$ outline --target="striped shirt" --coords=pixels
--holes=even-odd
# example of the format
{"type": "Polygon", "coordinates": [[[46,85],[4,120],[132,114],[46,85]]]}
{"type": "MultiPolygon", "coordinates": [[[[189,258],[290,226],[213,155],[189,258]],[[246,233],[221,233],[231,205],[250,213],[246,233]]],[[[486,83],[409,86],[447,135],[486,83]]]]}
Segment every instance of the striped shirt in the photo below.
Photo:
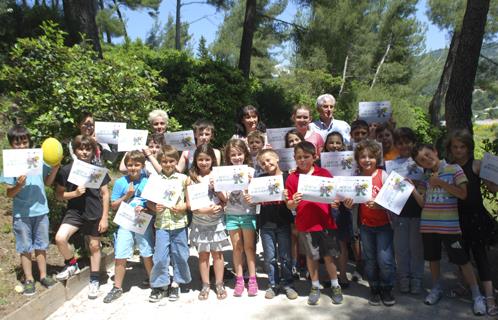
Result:
{"type": "MultiPolygon", "coordinates": [[[[425,203],[421,213],[420,230],[421,233],[454,234],[461,234],[458,212],[458,199],[449,193],[444,189],[440,187],[429,187],[428,182],[430,175],[425,174],[421,188],[422,193],[425,189],[425,203]]],[[[439,164],[438,177],[447,183],[458,186],[467,183],[467,179],[461,167],[455,164],[448,164],[442,159],[439,164]]]]}

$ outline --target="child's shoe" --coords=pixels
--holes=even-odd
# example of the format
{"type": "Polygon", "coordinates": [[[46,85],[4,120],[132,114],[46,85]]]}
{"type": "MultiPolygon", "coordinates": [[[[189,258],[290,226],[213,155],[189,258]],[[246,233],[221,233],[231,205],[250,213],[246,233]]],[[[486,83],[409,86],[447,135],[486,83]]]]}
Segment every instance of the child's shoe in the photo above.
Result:
{"type": "Polygon", "coordinates": [[[473,300],[473,309],[474,315],[480,316],[481,315],[485,315],[486,313],[486,305],[484,296],[479,296],[473,300]]]}
{"type": "Polygon", "coordinates": [[[332,287],[332,292],[331,299],[333,304],[341,304],[343,301],[343,296],[342,291],[340,286],[336,286],[338,287],[332,287]]]}
{"type": "Polygon", "coordinates": [[[98,281],[90,281],[88,289],[88,299],[92,299],[92,300],[97,298],[99,291],[99,287],[100,285],[98,281]]]}
{"type": "Polygon", "coordinates": [[[289,286],[285,286],[283,289],[286,295],[286,296],[289,300],[293,300],[298,298],[298,294],[293,288],[289,286]]]}
{"type": "Polygon", "coordinates": [[[123,290],[120,288],[118,288],[113,286],[113,287],[103,300],[104,303],[110,303],[115,300],[122,296],[123,290]]]}
{"type": "Polygon", "coordinates": [[[382,301],[385,306],[393,306],[395,303],[396,302],[394,297],[392,293],[392,288],[390,287],[383,287],[380,293],[381,299],[382,301]]]}
{"type": "Polygon", "coordinates": [[[57,282],[51,277],[46,277],[41,279],[40,278],[40,282],[46,289],[53,287],[57,282]]]}
{"type": "Polygon", "coordinates": [[[169,289],[169,301],[173,302],[178,300],[179,298],[180,293],[179,286],[170,286],[169,289]]]}
{"type": "Polygon", "coordinates": [[[273,299],[277,294],[277,288],[275,287],[269,287],[265,292],[265,298],[268,299],[273,299]]]}
{"type": "Polygon", "coordinates": [[[439,302],[443,295],[443,290],[437,287],[432,289],[431,289],[430,293],[427,295],[424,301],[425,304],[430,305],[434,305],[439,302]]]}
{"type": "Polygon", "coordinates": [[[237,297],[241,297],[244,291],[244,280],[242,276],[241,277],[237,276],[236,279],[236,281],[234,289],[234,296],[237,297]]]}
{"type": "Polygon", "coordinates": [[[320,299],[320,289],[317,287],[312,287],[308,297],[307,303],[310,305],[317,305],[320,299]]]}
{"type": "Polygon", "coordinates": [[[255,276],[253,276],[249,278],[248,285],[248,296],[252,297],[257,295],[258,293],[258,286],[257,281],[255,276]]]}
{"type": "Polygon", "coordinates": [[[151,294],[149,296],[149,302],[154,303],[159,302],[160,300],[166,296],[167,292],[168,291],[163,288],[152,288],[151,294]]]}
{"type": "Polygon", "coordinates": [[[72,265],[65,265],[62,271],[60,272],[56,275],[56,279],[59,281],[63,281],[66,280],[72,276],[79,273],[80,271],[79,267],[77,263],[76,263],[72,265]]]}
{"type": "Polygon", "coordinates": [[[23,295],[27,296],[31,296],[35,294],[36,292],[35,285],[33,281],[31,280],[26,280],[23,286],[23,295]]]}
{"type": "Polygon", "coordinates": [[[380,306],[381,304],[381,297],[379,291],[379,289],[377,288],[372,287],[371,290],[371,294],[368,303],[373,306],[380,306]]]}

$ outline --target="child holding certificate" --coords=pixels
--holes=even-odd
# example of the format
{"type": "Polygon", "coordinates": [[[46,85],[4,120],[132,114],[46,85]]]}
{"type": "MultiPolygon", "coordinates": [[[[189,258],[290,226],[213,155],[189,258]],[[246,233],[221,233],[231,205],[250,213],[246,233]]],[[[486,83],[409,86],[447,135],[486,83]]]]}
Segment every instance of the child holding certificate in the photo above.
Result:
{"type": "MultiPolygon", "coordinates": [[[[100,236],[108,229],[109,195],[108,184],[111,178],[107,174],[103,180],[99,189],[93,189],[75,185],[68,181],[73,164],[71,163],[62,167],[59,171],[56,178],[56,198],[60,201],[68,201],[67,208],[62,222],[56,234],[55,239],[57,246],[65,261],[64,269],[56,275],[56,279],[60,281],[66,280],[73,275],[80,272],[77,261],[69,245],[69,238],[80,229],[84,235],[89,236],[90,264],[90,280],[88,294],[88,299],[93,299],[97,298],[99,286],[100,264],[100,236]]],[[[74,139],[71,144],[74,153],[77,159],[88,163],[92,162],[96,151],[98,147],[94,139],[89,136],[78,135],[74,139]]]]}
{"type": "MultiPolygon", "coordinates": [[[[147,275],[149,278],[152,269],[153,241],[153,230],[152,223],[149,223],[143,235],[121,227],[120,225],[116,233],[115,244],[115,269],[114,286],[104,299],[104,303],[109,303],[119,298],[123,294],[122,285],[126,271],[127,260],[133,256],[134,246],[136,243],[142,257],[147,275]]],[[[114,184],[111,197],[111,205],[113,210],[117,211],[123,201],[134,208],[135,213],[141,212],[146,210],[146,199],[140,196],[147,182],[147,178],[143,170],[145,163],[145,156],[141,151],[135,150],[126,154],[125,159],[128,174],[118,179],[114,184]]]]}
{"type": "MultiPolygon", "coordinates": [[[[245,253],[249,275],[248,290],[248,296],[256,296],[258,292],[258,287],[256,279],[256,253],[255,249],[256,221],[256,206],[247,202],[244,196],[244,191],[239,190],[231,192],[226,196],[228,200],[225,207],[226,219],[226,227],[229,232],[233,250],[233,262],[236,275],[236,281],[234,291],[234,296],[238,297],[242,296],[244,290],[243,265],[243,257],[245,253]]],[[[243,140],[239,139],[231,139],[225,147],[225,159],[228,165],[235,165],[252,164],[251,156],[247,147],[243,140]]],[[[249,175],[251,178],[254,174],[254,169],[249,167],[249,175]]]]}
{"type": "Polygon", "coordinates": [[[151,273],[150,282],[152,291],[149,297],[149,302],[157,302],[165,296],[169,296],[169,301],[176,301],[179,297],[179,284],[189,283],[191,280],[190,270],[187,262],[189,255],[187,232],[187,205],[185,201],[187,182],[187,176],[176,171],[176,167],[179,159],[179,154],[177,150],[169,145],[164,145],[157,155],[157,160],[160,164],[162,168],[162,172],[161,176],[164,181],[177,181],[178,190],[170,190],[180,195],[175,205],[169,208],[163,205],[149,201],[147,203],[148,208],[156,213],[155,226],[156,232],[155,243],[155,247],[153,259],[154,264],[151,273]],[[170,265],[170,261],[173,267],[173,280],[171,283],[168,269],[170,265]]]}
{"type": "Polygon", "coordinates": [[[209,206],[194,210],[192,219],[191,232],[189,237],[192,243],[196,248],[199,254],[199,268],[202,284],[202,288],[198,296],[198,300],[207,300],[210,291],[209,272],[209,264],[210,254],[213,258],[213,262],[215,277],[217,298],[221,300],[227,297],[226,290],[223,283],[224,265],[223,250],[230,245],[225,229],[224,218],[224,213],[222,204],[227,200],[223,192],[214,192],[214,182],[212,176],[212,167],[216,165],[216,157],[213,148],[207,144],[202,144],[195,150],[193,165],[189,172],[190,179],[189,184],[193,184],[204,183],[209,190],[209,194],[210,202],[209,206]]]}
{"type": "MultiPolygon", "coordinates": [[[[291,258],[291,224],[293,220],[292,214],[286,206],[285,201],[281,201],[261,203],[261,210],[258,216],[258,224],[260,231],[264,255],[265,268],[268,275],[268,279],[270,286],[265,293],[265,299],[273,299],[280,291],[284,292],[287,298],[292,300],[297,298],[298,294],[292,287],[293,280],[291,258]]],[[[257,159],[264,172],[263,176],[276,176],[283,175],[284,184],[289,174],[281,172],[278,164],[279,160],[278,154],[273,149],[265,149],[258,154],[257,159]]]]}
{"type": "MultiPolygon", "coordinates": [[[[331,299],[334,304],[338,304],[342,303],[343,299],[341,288],[338,281],[336,267],[332,259],[339,256],[340,249],[337,237],[337,227],[333,218],[330,212],[331,205],[326,203],[313,202],[302,199],[302,194],[297,192],[300,175],[309,175],[325,177],[331,177],[331,174],[325,169],[318,167],[314,163],[317,158],[316,150],[313,144],[306,141],[297,144],[294,148],[294,155],[297,166],[297,170],[289,175],[285,185],[288,192],[286,204],[289,209],[296,209],[297,214],[295,222],[298,233],[299,242],[306,256],[307,265],[311,280],[312,285],[308,298],[308,304],[313,305],[319,304],[320,296],[320,286],[318,270],[319,259],[323,257],[328,274],[331,280],[331,284],[332,294],[331,299]]],[[[333,206],[337,207],[335,201],[333,206]]]]}
{"type": "Polygon", "coordinates": [[[376,166],[380,163],[381,153],[381,147],[377,142],[368,139],[362,141],[356,146],[354,154],[360,170],[360,176],[372,176],[372,199],[368,202],[359,204],[360,236],[362,247],[363,260],[365,261],[365,272],[370,286],[371,294],[369,301],[369,305],[380,305],[382,303],[387,306],[391,306],[395,304],[395,299],[392,293],[395,276],[395,265],[393,247],[393,233],[387,211],[376,204],[373,200],[382,187],[383,183],[387,178],[387,173],[376,166]]]}
{"type": "MultiPolygon", "coordinates": [[[[57,283],[52,278],[47,276],[46,265],[46,251],[49,245],[49,222],[48,215],[49,211],[44,187],[52,184],[56,176],[60,165],[57,165],[51,168],[44,164],[42,174],[34,175],[22,175],[18,177],[2,177],[7,186],[7,196],[13,199],[13,232],[15,237],[16,247],[16,252],[20,254],[21,264],[25,280],[23,286],[23,294],[27,296],[35,294],[35,289],[34,278],[32,272],[32,254],[34,250],[40,275],[40,283],[47,288],[51,287],[57,283]]],[[[14,149],[27,149],[31,147],[30,135],[27,129],[20,125],[16,125],[9,130],[7,135],[10,146],[14,149]]]]}

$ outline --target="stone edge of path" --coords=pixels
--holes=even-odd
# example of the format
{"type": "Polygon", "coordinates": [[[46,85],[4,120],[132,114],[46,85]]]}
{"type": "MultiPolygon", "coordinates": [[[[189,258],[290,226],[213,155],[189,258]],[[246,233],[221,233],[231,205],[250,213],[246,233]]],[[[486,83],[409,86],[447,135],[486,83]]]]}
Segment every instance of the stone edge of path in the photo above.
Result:
{"type": "MultiPolygon", "coordinates": [[[[48,317],[67,301],[71,299],[89,284],[90,268],[87,266],[81,270],[81,272],[64,282],[59,282],[54,286],[40,294],[16,310],[7,315],[3,320],[15,320],[20,319],[41,320],[48,317]]],[[[114,250],[107,253],[102,253],[101,262],[101,272],[106,272],[109,267],[114,263],[114,250]]]]}

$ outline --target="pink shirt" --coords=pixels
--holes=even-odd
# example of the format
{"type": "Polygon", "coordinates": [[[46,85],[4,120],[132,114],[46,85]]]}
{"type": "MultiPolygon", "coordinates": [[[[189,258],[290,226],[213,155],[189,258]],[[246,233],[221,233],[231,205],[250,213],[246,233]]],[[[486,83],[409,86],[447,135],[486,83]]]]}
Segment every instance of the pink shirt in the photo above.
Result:
{"type": "Polygon", "coordinates": [[[322,137],[319,133],[313,131],[309,131],[312,133],[307,137],[305,137],[305,140],[313,144],[317,150],[316,151],[318,155],[324,147],[324,141],[322,137]]]}

